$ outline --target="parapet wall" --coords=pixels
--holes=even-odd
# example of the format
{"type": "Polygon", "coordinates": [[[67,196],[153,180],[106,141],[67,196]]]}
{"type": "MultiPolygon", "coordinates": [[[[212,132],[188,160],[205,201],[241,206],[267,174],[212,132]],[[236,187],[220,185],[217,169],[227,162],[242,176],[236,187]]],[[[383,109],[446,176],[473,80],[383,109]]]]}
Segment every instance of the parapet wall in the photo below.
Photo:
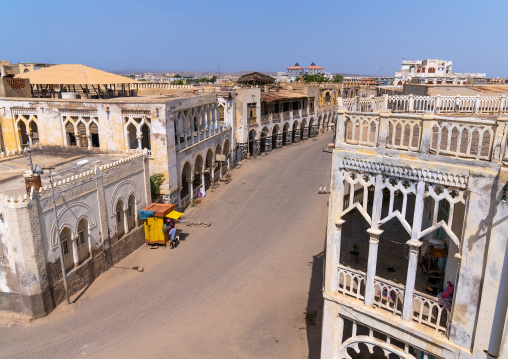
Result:
{"type": "Polygon", "coordinates": [[[0,195],[3,205],[0,211],[0,274],[0,311],[8,311],[35,318],[46,315],[64,299],[60,266],[57,231],[69,233],[68,244],[71,268],[66,272],[71,294],[81,289],[114,263],[124,257],[142,243],[144,237],[136,213],[151,201],[149,181],[148,154],[146,150],[127,158],[80,173],[58,181],[54,185],[58,223],[57,229],[50,186],[46,185],[37,192],[33,187],[31,193],[14,196],[0,195]],[[84,240],[86,251],[78,250],[78,241],[81,235],[84,240]]]}

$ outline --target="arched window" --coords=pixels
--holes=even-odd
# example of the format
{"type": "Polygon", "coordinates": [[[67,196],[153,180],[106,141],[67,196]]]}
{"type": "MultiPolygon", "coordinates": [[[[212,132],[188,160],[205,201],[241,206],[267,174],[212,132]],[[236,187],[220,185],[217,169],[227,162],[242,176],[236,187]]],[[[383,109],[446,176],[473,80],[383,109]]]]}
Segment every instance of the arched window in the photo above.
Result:
{"type": "Polygon", "coordinates": [[[141,128],[142,137],[141,144],[143,149],[147,148],[145,149],[151,150],[150,134],[150,130],[147,124],[143,124],[141,128]]]}
{"type": "Polygon", "coordinates": [[[135,198],[134,194],[131,194],[128,200],[128,227],[129,231],[133,229],[135,226],[135,212],[136,214],[135,207],[135,198]]]}
{"type": "Polygon", "coordinates": [[[86,219],[82,218],[78,224],[78,235],[77,239],[78,259],[80,264],[85,260],[89,258],[90,254],[89,247],[89,237],[88,222],[86,219]]]}
{"type": "Polygon", "coordinates": [[[118,238],[122,237],[123,236],[125,232],[124,223],[124,215],[123,202],[124,201],[120,200],[117,202],[116,209],[116,216],[117,232],[118,238]]]}
{"type": "Polygon", "coordinates": [[[330,102],[330,93],[328,92],[326,92],[325,97],[325,103],[329,104],[330,102]]]}
{"type": "Polygon", "coordinates": [[[60,235],[61,247],[62,249],[64,262],[64,266],[66,270],[69,270],[73,268],[72,244],[71,241],[71,232],[69,228],[65,227],[61,230],[60,235]]]}

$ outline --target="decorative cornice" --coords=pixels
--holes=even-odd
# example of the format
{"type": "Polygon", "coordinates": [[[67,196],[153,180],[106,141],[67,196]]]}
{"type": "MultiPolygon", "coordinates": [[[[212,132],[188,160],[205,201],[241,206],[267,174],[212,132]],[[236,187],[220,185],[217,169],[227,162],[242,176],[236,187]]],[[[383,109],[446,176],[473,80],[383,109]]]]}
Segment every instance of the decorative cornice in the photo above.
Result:
{"type": "Polygon", "coordinates": [[[343,158],[343,167],[355,170],[373,173],[379,173],[390,176],[398,177],[415,180],[422,180],[426,182],[436,183],[459,188],[467,188],[467,178],[464,176],[418,168],[414,168],[407,166],[400,166],[374,162],[350,158],[343,158]]]}

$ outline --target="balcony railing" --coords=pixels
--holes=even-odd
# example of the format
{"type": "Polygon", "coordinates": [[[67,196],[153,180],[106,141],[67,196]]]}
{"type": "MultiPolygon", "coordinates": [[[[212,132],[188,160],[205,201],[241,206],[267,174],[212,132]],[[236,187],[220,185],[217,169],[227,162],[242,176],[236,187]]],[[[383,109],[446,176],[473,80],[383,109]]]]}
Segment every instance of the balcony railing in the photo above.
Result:
{"type": "Polygon", "coordinates": [[[292,111],[293,117],[294,118],[298,118],[300,116],[299,111],[300,110],[294,110],[292,111]]]}
{"type": "Polygon", "coordinates": [[[394,283],[390,281],[375,277],[374,284],[374,302],[381,308],[393,313],[397,315],[402,315],[403,302],[404,296],[404,286],[394,283]]]}
{"type": "Polygon", "coordinates": [[[416,113],[433,112],[437,114],[449,114],[453,113],[460,114],[495,114],[508,113],[508,97],[504,95],[500,96],[440,96],[442,95],[430,96],[398,95],[389,96],[386,95],[378,97],[352,98],[339,99],[339,107],[341,101],[348,111],[359,112],[378,112],[384,110],[390,110],[394,113],[416,113]]]}
{"type": "Polygon", "coordinates": [[[413,293],[413,312],[412,319],[417,322],[433,328],[441,332],[446,333],[449,327],[450,321],[450,310],[439,304],[437,298],[421,293],[413,293]]]}
{"type": "MultiPolygon", "coordinates": [[[[411,314],[408,318],[420,324],[433,328],[437,331],[446,334],[450,325],[450,318],[451,310],[438,303],[438,299],[423,293],[415,291],[413,295],[411,314]]],[[[373,304],[395,315],[402,317],[405,291],[404,286],[382,278],[376,277],[374,279],[373,304]]],[[[337,269],[336,285],[338,293],[363,301],[365,300],[366,280],[366,274],[361,271],[339,265],[337,269]]]]}
{"type": "Polygon", "coordinates": [[[502,117],[494,119],[467,118],[401,114],[385,115],[374,114],[369,116],[351,113],[346,113],[343,118],[344,138],[338,138],[339,143],[372,147],[379,147],[444,156],[485,161],[498,160],[508,161],[508,135],[503,131],[508,118],[502,117]],[[500,145],[493,146],[496,138],[500,140],[500,145]]]}
{"type": "Polygon", "coordinates": [[[363,272],[342,266],[338,266],[338,291],[343,294],[353,297],[360,300],[364,300],[366,274],[363,272]]]}
{"type": "Polygon", "coordinates": [[[283,118],[286,119],[290,119],[290,111],[287,111],[283,113],[283,118]]]}
{"type": "Polygon", "coordinates": [[[266,114],[267,115],[262,115],[261,117],[261,121],[262,123],[266,123],[270,122],[270,115],[266,114]]]}

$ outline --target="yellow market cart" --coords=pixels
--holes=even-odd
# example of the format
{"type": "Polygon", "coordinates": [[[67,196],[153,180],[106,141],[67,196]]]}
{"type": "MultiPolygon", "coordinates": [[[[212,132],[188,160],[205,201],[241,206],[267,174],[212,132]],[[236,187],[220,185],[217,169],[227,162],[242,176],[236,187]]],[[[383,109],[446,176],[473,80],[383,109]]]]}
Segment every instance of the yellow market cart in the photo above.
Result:
{"type": "Polygon", "coordinates": [[[153,203],[140,210],[140,217],[144,220],[145,244],[166,244],[166,241],[169,239],[167,231],[163,231],[164,219],[173,217],[167,217],[171,212],[181,213],[174,211],[176,205],[172,204],[153,203]]]}

